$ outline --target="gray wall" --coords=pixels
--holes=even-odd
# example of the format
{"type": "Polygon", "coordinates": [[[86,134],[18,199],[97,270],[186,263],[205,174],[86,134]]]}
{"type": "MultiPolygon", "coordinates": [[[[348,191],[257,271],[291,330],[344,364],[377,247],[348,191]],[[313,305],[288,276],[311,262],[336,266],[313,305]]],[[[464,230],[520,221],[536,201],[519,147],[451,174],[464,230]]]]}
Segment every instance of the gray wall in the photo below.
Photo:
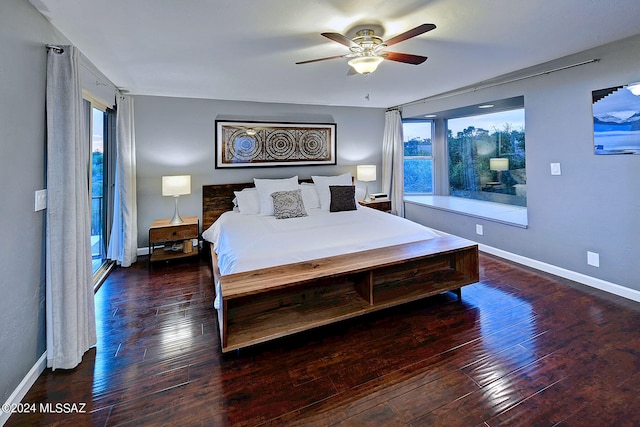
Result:
{"type": "MultiPolygon", "coordinates": [[[[137,167],[138,247],[148,246],[148,228],[154,219],[170,217],[173,213],[173,198],[161,196],[161,176],[175,174],[190,174],[192,178],[192,195],[179,197],[180,213],[184,216],[196,215],[201,217],[202,185],[239,182],[251,182],[253,177],[264,178],[281,178],[296,175],[307,178],[312,175],[331,175],[350,171],[355,175],[357,164],[378,164],[378,181],[370,183],[370,191],[380,191],[380,174],[382,137],[384,126],[384,109],[376,109],[208,100],[144,96],[136,96],[134,101],[137,167]],[[215,169],[214,155],[215,119],[254,120],[281,122],[337,123],[337,166],[324,166],[224,169],[215,169]]],[[[356,182],[358,193],[364,194],[364,183],[356,182]]]]}
{"type": "Polygon", "coordinates": [[[3,0],[0,5],[0,99],[0,234],[2,241],[0,248],[0,359],[0,402],[4,403],[45,350],[44,265],[44,211],[34,212],[34,192],[45,187],[45,111],[46,43],[56,43],[61,39],[49,22],[25,0],[3,0]]]}
{"type": "Polygon", "coordinates": [[[527,151],[527,193],[529,228],[523,229],[413,205],[406,203],[406,216],[431,227],[462,236],[490,246],[640,291],[640,155],[597,156],[593,154],[593,126],[591,104],[591,90],[605,88],[640,81],[640,36],[629,39],[566,58],[556,64],[548,64],[548,68],[600,57],[599,62],[478,91],[406,107],[403,112],[406,117],[520,95],[524,95],[527,151]],[[598,252],[600,256],[600,268],[587,265],[587,251],[598,252]],[[562,176],[550,176],[550,162],[561,162],[562,176]],[[475,233],[475,223],[484,225],[484,234],[480,236],[475,233]]]}

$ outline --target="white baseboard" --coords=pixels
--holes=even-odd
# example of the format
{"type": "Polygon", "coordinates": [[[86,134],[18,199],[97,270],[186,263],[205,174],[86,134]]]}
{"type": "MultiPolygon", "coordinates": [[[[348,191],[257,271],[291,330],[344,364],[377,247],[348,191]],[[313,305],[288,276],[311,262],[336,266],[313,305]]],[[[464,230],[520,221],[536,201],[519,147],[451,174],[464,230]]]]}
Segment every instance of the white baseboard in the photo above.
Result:
{"type": "Polygon", "coordinates": [[[571,280],[638,302],[640,302],[640,291],[635,290],[610,282],[580,273],[569,270],[533,259],[514,254],[506,251],[482,244],[478,244],[479,250],[532,268],[562,277],[571,280]]]}
{"type": "MultiPolygon", "coordinates": [[[[10,396],[5,403],[10,406],[20,403],[26,394],[33,385],[40,375],[46,368],[47,354],[45,351],[42,355],[30,370],[10,396]]],[[[0,411],[0,426],[4,425],[8,420],[11,414],[11,413],[0,411]]]]}

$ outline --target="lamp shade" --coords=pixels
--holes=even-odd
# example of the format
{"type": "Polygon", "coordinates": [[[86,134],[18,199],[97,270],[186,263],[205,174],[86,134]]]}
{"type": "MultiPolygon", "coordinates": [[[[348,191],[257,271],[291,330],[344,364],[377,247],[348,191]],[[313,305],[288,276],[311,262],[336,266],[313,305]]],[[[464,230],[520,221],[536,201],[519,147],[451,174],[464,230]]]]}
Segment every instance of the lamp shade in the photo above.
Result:
{"type": "Polygon", "coordinates": [[[374,181],[376,180],[376,165],[357,165],[357,180],[365,182],[374,181]]]}
{"type": "Polygon", "coordinates": [[[509,159],[507,158],[491,158],[489,159],[490,163],[490,170],[499,171],[504,171],[509,169],[509,159]]]}
{"type": "Polygon", "coordinates": [[[180,175],[176,176],[162,176],[162,196],[176,196],[190,194],[191,192],[191,179],[190,175],[180,175]]]}
{"type": "Polygon", "coordinates": [[[348,61],[348,65],[354,68],[357,73],[362,74],[368,74],[374,72],[377,68],[379,64],[383,61],[383,58],[378,56],[363,56],[354,58],[348,61]]]}

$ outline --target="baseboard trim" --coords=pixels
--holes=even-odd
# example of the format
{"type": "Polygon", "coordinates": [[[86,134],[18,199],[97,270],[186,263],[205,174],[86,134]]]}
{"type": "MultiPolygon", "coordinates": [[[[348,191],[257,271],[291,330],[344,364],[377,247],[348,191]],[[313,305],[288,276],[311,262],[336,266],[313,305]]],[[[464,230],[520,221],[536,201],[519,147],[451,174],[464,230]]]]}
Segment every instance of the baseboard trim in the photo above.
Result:
{"type": "MultiPolygon", "coordinates": [[[[45,370],[47,361],[47,354],[45,351],[42,355],[19,384],[9,397],[5,403],[9,405],[20,403],[29,390],[33,385],[43,371],[45,370]]],[[[3,426],[8,420],[11,414],[0,410],[0,426],[3,426]]]]}
{"type": "Polygon", "coordinates": [[[640,302],[640,292],[617,284],[566,269],[550,264],[515,254],[496,248],[482,244],[478,244],[479,250],[526,266],[552,274],[571,280],[638,302],[640,302]]]}

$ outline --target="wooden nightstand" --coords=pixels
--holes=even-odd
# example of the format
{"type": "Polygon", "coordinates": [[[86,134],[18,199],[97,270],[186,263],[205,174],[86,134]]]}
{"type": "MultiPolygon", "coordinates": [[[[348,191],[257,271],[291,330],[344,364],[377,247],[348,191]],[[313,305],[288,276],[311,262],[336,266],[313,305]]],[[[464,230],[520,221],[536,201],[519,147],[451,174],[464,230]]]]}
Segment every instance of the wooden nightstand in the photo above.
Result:
{"type": "Polygon", "coordinates": [[[199,245],[190,245],[193,239],[199,239],[199,220],[197,216],[191,216],[187,217],[183,217],[183,223],[179,224],[170,224],[170,218],[155,220],[149,229],[149,256],[150,264],[153,262],[181,258],[196,256],[199,254],[199,245]],[[173,245],[173,243],[182,244],[183,250],[178,251],[168,250],[164,247],[173,245]],[[187,249],[191,246],[191,250],[187,249]]]}
{"type": "Polygon", "coordinates": [[[360,205],[372,208],[378,210],[386,212],[391,212],[391,203],[390,199],[374,199],[369,202],[365,202],[363,199],[358,201],[360,205]]]}

